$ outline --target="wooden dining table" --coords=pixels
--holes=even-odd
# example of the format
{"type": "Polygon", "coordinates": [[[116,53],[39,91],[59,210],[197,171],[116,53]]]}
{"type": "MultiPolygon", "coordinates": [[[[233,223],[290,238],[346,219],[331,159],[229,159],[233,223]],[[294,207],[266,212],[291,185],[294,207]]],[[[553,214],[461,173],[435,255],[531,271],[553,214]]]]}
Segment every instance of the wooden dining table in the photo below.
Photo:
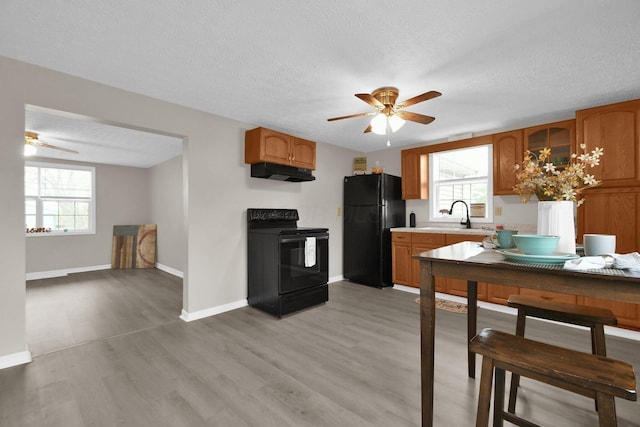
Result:
{"type": "MultiPolygon", "coordinates": [[[[504,256],[495,250],[483,248],[479,242],[462,242],[414,255],[421,263],[420,284],[421,371],[422,427],[429,427],[433,425],[434,406],[434,362],[436,315],[435,277],[457,278],[466,280],[468,289],[468,302],[467,327],[468,341],[476,334],[477,314],[477,283],[481,282],[569,294],[630,303],[640,303],[640,271],[609,269],[579,271],[564,269],[562,264],[551,264],[507,261],[504,256]]],[[[468,375],[475,378],[475,355],[468,350],[468,375]]]]}

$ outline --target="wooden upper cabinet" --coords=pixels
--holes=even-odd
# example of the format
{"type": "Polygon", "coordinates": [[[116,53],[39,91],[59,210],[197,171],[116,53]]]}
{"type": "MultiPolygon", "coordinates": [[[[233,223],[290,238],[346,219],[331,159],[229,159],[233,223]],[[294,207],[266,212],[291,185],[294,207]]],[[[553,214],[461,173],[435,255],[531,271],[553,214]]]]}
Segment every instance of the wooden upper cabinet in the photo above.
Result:
{"type": "Polygon", "coordinates": [[[565,165],[569,163],[570,156],[575,144],[575,137],[576,121],[572,119],[564,121],[547,124],[531,127],[524,129],[524,149],[538,155],[541,149],[548,148],[551,150],[550,162],[557,166],[565,165]]]}
{"type": "Polygon", "coordinates": [[[516,130],[493,135],[493,189],[494,195],[511,195],[515,194],[513,188],[516,183],[515,165],[521,163],[523,158],[523,130],[516,130]]]}
{"type": "Polygon", "coordinates": [[[291,137],[291,152],[292,154],[291,165],[307,169],[315,170],[316,166],[316,143],[314,142],[295,137],[291,137]]]}
{"type": "Polygon", "coordinates": [[[268,162],[293,166],[308,169],[315,170],[316,156],[316,146],[315,142],[310,141],[267,129],[263,128],[256,128],[245,132],[245,163],[252,164],[263,162],[268,162]]]}
{"type": "Polygon", "coordinates": [[[402,182],[402,197],[404,200],[415,199],[428,199],[428,154],[425,153],[423,148],[402,150],[401,154],[402,182]]]}
{"type": "Polygon", "coordinates": [[[250,136],[258,136],[250,139],[253,144],[247,144],[247,140],[245,140],[245,162],[246,160],[247,147],[251,145],[251,153],[256,153],[259,157],[252,161],[246,163],[253,163],[262,161],[283,164],[289,164],[290,156],[290,136],[265,129],[259,128],[260,129],[247,132],[247,138],[249,137],[249,133],[256,131],[250,136]]]}
{"type": "Polygon", "coordinates": [[[604,148],[604,154],[600,159],[600,165],[591,169],[596,178],[603,181],[602,187],[640,186],[640,99],[577,111],[576,115],[577,133],[577,152],[581,152],[580,145],[584,143],[589,151],[596,147],[604,148]]]}

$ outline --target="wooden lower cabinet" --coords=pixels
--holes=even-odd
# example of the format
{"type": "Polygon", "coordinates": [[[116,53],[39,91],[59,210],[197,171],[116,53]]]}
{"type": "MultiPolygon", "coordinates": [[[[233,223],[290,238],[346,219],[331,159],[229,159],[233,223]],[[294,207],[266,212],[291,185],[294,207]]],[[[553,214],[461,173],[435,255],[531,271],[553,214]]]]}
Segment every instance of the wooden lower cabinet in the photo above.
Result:
{"type": "Polygon", "coordinates": [[[578,297],[578,303],[595,307],[610,309],[614,314],[618,321],[618,325],[639,330],[640,330],[640,305],[631,303],[617,302],[586,297],[578,297]]]}
{"type": "Polygon", "coordinates": [[[521,293],[520,288],[503,285],[491,284],[487,284],[487,296],[486,301],[497,304],[506,305],[510,295],[517,295],[521,293]]]}
{"type": "MultiPolygon", "coordinates": [[[[446,234],[440,233],[401,232],[392,232],[392,283],[418,288],[420,287],[420,262],[411,257],[414,255],[461,241],[480,241],[486,236],[478,235],[446,234]]],[[[466,297],[466,281],[455,279],[436,277],[436,291],[466,297]]],[[[478,297],[483,300],[486,296],[486,284],[482,283],[478,285],[478,297]]]]}
{"type": "MultiPolygon", "coordinates": [[[[481,241],[485,236],[479,235],[409,232],[392,232],[392,253],[393,271],[392,275],[393,283],[418,288],[420,287],[420,262],[411,258],[415,254],[463,241],[481,241]]],[[[565,294],[486,283],[478,283],[478,300],[489,302],[506,306],[510,295],[519,294],[531,296],[536,296],[552,301],[585,305],[610,309],[617,317],[619,326],[640,330],[640,305],[628,303],[610,301],[565,294]]],[[[467,284],[465,280],[436,277],[436,291],[467,298],[467,284]]]]}
{"type": "MultiPolygon", "coordinates": [[[[444,292],[450,294],[467,298],[467,280],[447,278],[443,279],[446,283],[444,292]]],[[[486,237],[485,235],[469,234],[445,234],[445,244],[449,245],[465,241],[474,241],[481,242],[486,237]]],[[[477,295],[479,300],[487,300],[487,283],[478,283],[477,295]]]]}
{"type": "Polygon", "coordinates": [[[552,292],[490,284],[488,287],[488,297],[486,301],[499,304],[507,305],[509,295],[517,294],[540,297],[546,300],[572,304],[577,304],[608,309],[612,311],[618,320],[618,325],[622,327],[638,330],[640,330],[640,305],[631,303],[617,302],[573,295],[552,292]]]}
{"type": "MultiPolygon", "coordinates": [[[[412,256],[428,250],[436,249],[445,245],[445,235],[436,233],[392,232],[392,283],[418,288],[420,287],[420,266],[419,261],[413,259],[412,256]]],[[[436,278],[436,291],[445,293],[444,278],[436,278]]]]}
{"type": "MultiPolygon", "coordinates": [[[[412,236],[412,255],[414,255],[444,246],[446,246],[445,235],[436,233],[410,233],[412,236]]],[[[412,259],[412,280],[409,286],[420,288],[420,263],[418,260],[412,259]]],[[[436,292],[445,292],[445,278],[436,278],[436,292]]]]}
{"type": "MultiPolygon", "coordinates": [[[[420,288],[420,262],[412,258],[412,280],[409,286],[420,288]]],[[[418,243],[416,244],[412,244],[412,255],[414,255],[437,248],[442,246],[423,244],[418,243]]],[[[440,277],[441,278],[436,277],[436,292],[447,292],[446,288],[446,284],[448,279],[440,277]]]]}
{"type": "Polygon", "coordinates": [[[392,282],[396,284],[411,286],[412,278],[412,264],[411,233],[395,232],[392,235],[392,282]]]}

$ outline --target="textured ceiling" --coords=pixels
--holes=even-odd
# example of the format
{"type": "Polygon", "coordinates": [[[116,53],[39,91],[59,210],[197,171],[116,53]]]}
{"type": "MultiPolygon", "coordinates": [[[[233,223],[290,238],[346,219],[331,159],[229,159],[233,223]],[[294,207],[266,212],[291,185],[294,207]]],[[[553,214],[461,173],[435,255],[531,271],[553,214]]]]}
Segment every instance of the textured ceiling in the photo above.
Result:
{"type": "Polygon", "coordinates": [[[182,138],[174,137],[141,130],[133,129],[97,121],[91,118],[61,112],[40,107],[28,106],[25,113],[25,122],[26,130],[38,133],[38,140],[53,146],[76,150],[77,154],[54,149],[37,147],[37,156],[41,157],[97,163],[102,163],[125,166],[148,168],[180,155],[182,151],[182,138]]]}
{"type": "Polygon", "coordinates": [[[408,123],[391,137],[393,147],[438,142],[459,135],[478,134],[570,118],[576,109],[640,97],[640,0],[407,0],[400,2],[369,0],[303,2],[294,0],[198,1],[157,0],[152,2],[133,2],[128,0],[50,1],[3,0],[0,15],[0,54],[106,84],[238,120],[287,132],[301,137],[366,152],[385,149],[386,137],[362,132],[368,125],[367,117],[327,123],[326,118],[371,111],[369,106],[352,95],[390,85],[400,88],[400,101],[432,89],[444,93],[441,97],[407,108],[414,112],[437,117],[431,125],[408,123]]]}

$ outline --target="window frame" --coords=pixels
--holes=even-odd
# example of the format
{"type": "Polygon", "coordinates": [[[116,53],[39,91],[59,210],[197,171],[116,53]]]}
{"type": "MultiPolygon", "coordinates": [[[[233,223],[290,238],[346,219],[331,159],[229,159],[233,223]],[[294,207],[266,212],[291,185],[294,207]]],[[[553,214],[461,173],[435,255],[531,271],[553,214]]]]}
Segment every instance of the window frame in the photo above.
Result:
{"type": "MultiPolygon", "coordinates": [[[[96,234],[96,170],[95,166],[91,166],[63,163],[50,163],[49,162],[31,161],[25,161],[25,176],[23,180],[25,228],[25,237],[83,235],[89,235],[96,234]],[[40,177],[40,168],[51,168],[67,170],[74,170],[89,171],[91,174],[91,198],[75,197],[42,197],[40,194],[41,188],[38,188],[38,196],[27,195],[24,189],[26,182],[26,167],[35,167],[39,169],[38,176],[40,177]],[[36,207],[36,230],[44,229],[43,220],[45,213],[43,209],[43,203],[46,201],[87,201],[89,211],[88,215],[89,227],[85,230],[57,230],[28,232],[26,218],[27,214],[26,209],[26,203],[31,200],[35,201],[36,207]]],[[[38,187],[40,187],[40,179],[38,177],[38,187]]]]}
{"type": "MultiPolygon", "coordinates": [[[[429,170],[429,192],[430,196],[429,205],[429,221],[436,223],[451,223],[455,217],[456,224],[458,221],[456,215],[441,214],[437,212],[439,204],[439,200],[438,185],[442,185],[445,181],[435,179],[437,171],[434,165],[434,156],[452,152],[474,149],[481,147],[487,147],[487,174],[486,178],[487,192],[487,198],[485,206],[485,217],[472,217],[470,200],[463,200],[467,203],[469,210],[469,216],[472,223],[490,224],[494,222],[493,211],[493,144],[489,143],[484,143],[433,151],[429,152],[428,156],[429,170]]],[[[465,185],[485,181],[484,177],[474,177],[451,180],[451,184],[465,185]]],[[[458,204],[456,206],[462,210],[462,215],[465,215],[464,205],[458,204]]]]}

